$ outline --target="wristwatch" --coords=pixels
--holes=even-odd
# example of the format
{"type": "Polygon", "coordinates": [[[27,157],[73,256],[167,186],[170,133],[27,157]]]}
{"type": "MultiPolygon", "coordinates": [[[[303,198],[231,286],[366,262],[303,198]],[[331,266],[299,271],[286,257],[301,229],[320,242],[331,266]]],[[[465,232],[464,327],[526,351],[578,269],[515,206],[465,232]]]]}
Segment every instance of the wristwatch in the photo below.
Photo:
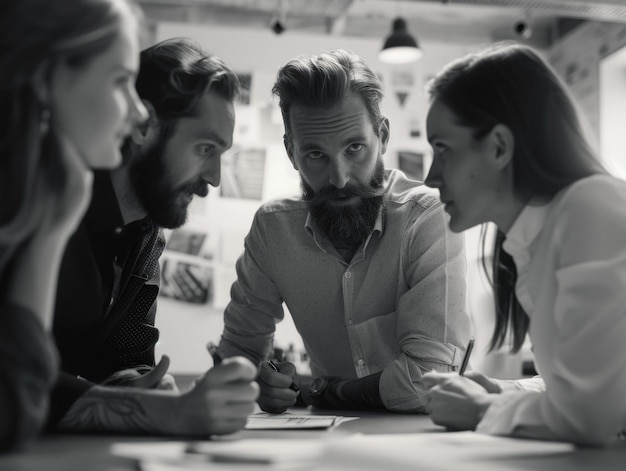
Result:
{"type": "Polygon", "coordinates": [[[319,398],[323,396],[327,388],[330,380],[326,377],[318,377],[311,382],[309,386],[309,392],[311,396],[315,398],[319,398]]]}

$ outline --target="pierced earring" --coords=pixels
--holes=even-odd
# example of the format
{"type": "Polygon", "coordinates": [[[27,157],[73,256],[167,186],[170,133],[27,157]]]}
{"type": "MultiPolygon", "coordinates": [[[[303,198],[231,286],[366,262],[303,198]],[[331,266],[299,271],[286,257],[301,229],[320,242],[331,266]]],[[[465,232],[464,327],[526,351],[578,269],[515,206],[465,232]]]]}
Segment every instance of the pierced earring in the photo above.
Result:
{"type": "Polygon", "coordinates": [[[51,114],[49,110],[50,109],[44,108],[41,112],[40,116],[39,129],[41,137],[45,137],[49,131],[51,114]]]}

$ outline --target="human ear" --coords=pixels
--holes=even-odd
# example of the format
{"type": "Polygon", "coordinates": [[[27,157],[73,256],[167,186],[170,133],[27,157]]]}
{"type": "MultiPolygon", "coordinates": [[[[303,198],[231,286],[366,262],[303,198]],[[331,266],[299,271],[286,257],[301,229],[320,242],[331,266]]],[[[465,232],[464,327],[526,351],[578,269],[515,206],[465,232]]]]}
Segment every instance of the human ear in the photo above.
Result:
{"type": "Polygon", "coordinates": [[[384,154],[386,151],[390,135],[390,129],[389,120],[383,117],[379,125],[379,134],[381,145],[381,154],[384,154]]]}
{"type": "Polygon", "coordinates": [[[286,150],[286,152],[295,170],[297,171],[299,170],[294,158],[293,153],[293,146],[292,139],[291,139],[286,135],[288,134],[284,134],[283,138],[283,142],[286,150]]]}
{"type": "Polygon", "coordinates": [[[51,67],[49,62],[46,62],[38,67],[33,75],[32,84],[34,93],[40,103],[45,107],[50,106],[51,95],[50,86],[51,67]]]}
{"type": "Polygon", "coordinates": [[[139,146],[143,146],[144,145],[154,138],[159,124],[154,107],[148,100],[142,100],[143,105],[147,109],[149,117],[146,121],[137,124],[131,132],[131,138],[134,143],[139,146]]]}
{"type": "Polygon", "coordinates": [[[511,162],[513,157],[515,146],[515,136],[509,127],[503,124],[496,124],[490,133],[495,147],[494,162],[499,169],[505,169],[511,162]]]}

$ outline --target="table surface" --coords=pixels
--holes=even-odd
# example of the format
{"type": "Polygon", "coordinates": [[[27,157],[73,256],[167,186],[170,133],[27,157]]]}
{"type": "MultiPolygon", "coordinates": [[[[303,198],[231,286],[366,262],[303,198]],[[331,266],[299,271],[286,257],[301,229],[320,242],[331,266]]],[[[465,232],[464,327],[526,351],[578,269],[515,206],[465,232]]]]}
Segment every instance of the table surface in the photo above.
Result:
{"type": "MultiPolygon", "coordinates": [[[[170,437],[65,434],[51,434],[42,437],[22,451],[0,455],[0,471],[73,471],[82,470],[95,471],[106,470],[123,471],[139,469],[135,460],[112,455],[110,448],[113,443],[154,442],[180,440],[170,437]]],[[[488,453],[484,457],[480,456],[473,466],[458,462],[449,456],[437,456],[438,469],[461,469],[536,470],[563,471],[579,470],[626,471],[626,440],[621,440],[604,449],[574,449],[565,453],[542,454],[507,452],[500,449],[492,456],[488,453]]],[[[339,411],[317,411],[316,414],[328,414],[359,418],[355,420],[346,421],[328,430],[306,430],[284,431],[243,430],[228,437],[237,440],[268,438],[277,441],[277,446],[284,445],[290,439],[299,438],[316,440],[325,439],[332,441],[351,434],[403,434],[440,433],[449,436],[443,429],[434,425],[427,416],[367,412],[339,411]]],[[[410,453],[426,455],[430,452],[417,446],[410,453]]],[[[212,463],[205,469],[221,469],[219,465],[212,463]]],[[[274,469],[268,465],[260,465],[259,470],[274,469]]],[[[222,469],[233,469],[224,465],[222,469]]],[[[292,411],[301,414],[302,410],[292,411]]]]}

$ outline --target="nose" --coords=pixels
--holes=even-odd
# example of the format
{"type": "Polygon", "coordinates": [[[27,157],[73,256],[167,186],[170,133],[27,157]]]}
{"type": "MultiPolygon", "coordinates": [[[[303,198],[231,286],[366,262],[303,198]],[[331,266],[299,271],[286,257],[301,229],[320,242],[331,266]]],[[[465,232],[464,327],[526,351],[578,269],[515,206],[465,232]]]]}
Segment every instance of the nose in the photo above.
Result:
{"type": "Polygon", "coordinates": [[[439,159],[434,158],[429,171],[424,183],[428,186],[434,188],[440,188],[442,183],[441,172],[441,164],[439,163],[439,159]]]}
{"type": "Polygon", "coordinates": [[[342,155],[336,158],[330,160],[330,169],[329,180],[330,184],[336,188],[340,189],[344,188],[350,179],[350,165],[342,155]]]}
{"type": "Polygon", "coordinates": [[[216,187],[219,185],[221,178],[221,155],[208,158],[202,169],[201,175],[200,175],[202,179],[210,184],[211,186],[216,187]]]}
{"type": "Polygon", "coordinates": [[[144,122],[149,119],[149,113],[142,101],[139,97],[134,87],[131,88],[129,95],[129,115],[130,121],[134,124],[139,124],[144,122]]]}

